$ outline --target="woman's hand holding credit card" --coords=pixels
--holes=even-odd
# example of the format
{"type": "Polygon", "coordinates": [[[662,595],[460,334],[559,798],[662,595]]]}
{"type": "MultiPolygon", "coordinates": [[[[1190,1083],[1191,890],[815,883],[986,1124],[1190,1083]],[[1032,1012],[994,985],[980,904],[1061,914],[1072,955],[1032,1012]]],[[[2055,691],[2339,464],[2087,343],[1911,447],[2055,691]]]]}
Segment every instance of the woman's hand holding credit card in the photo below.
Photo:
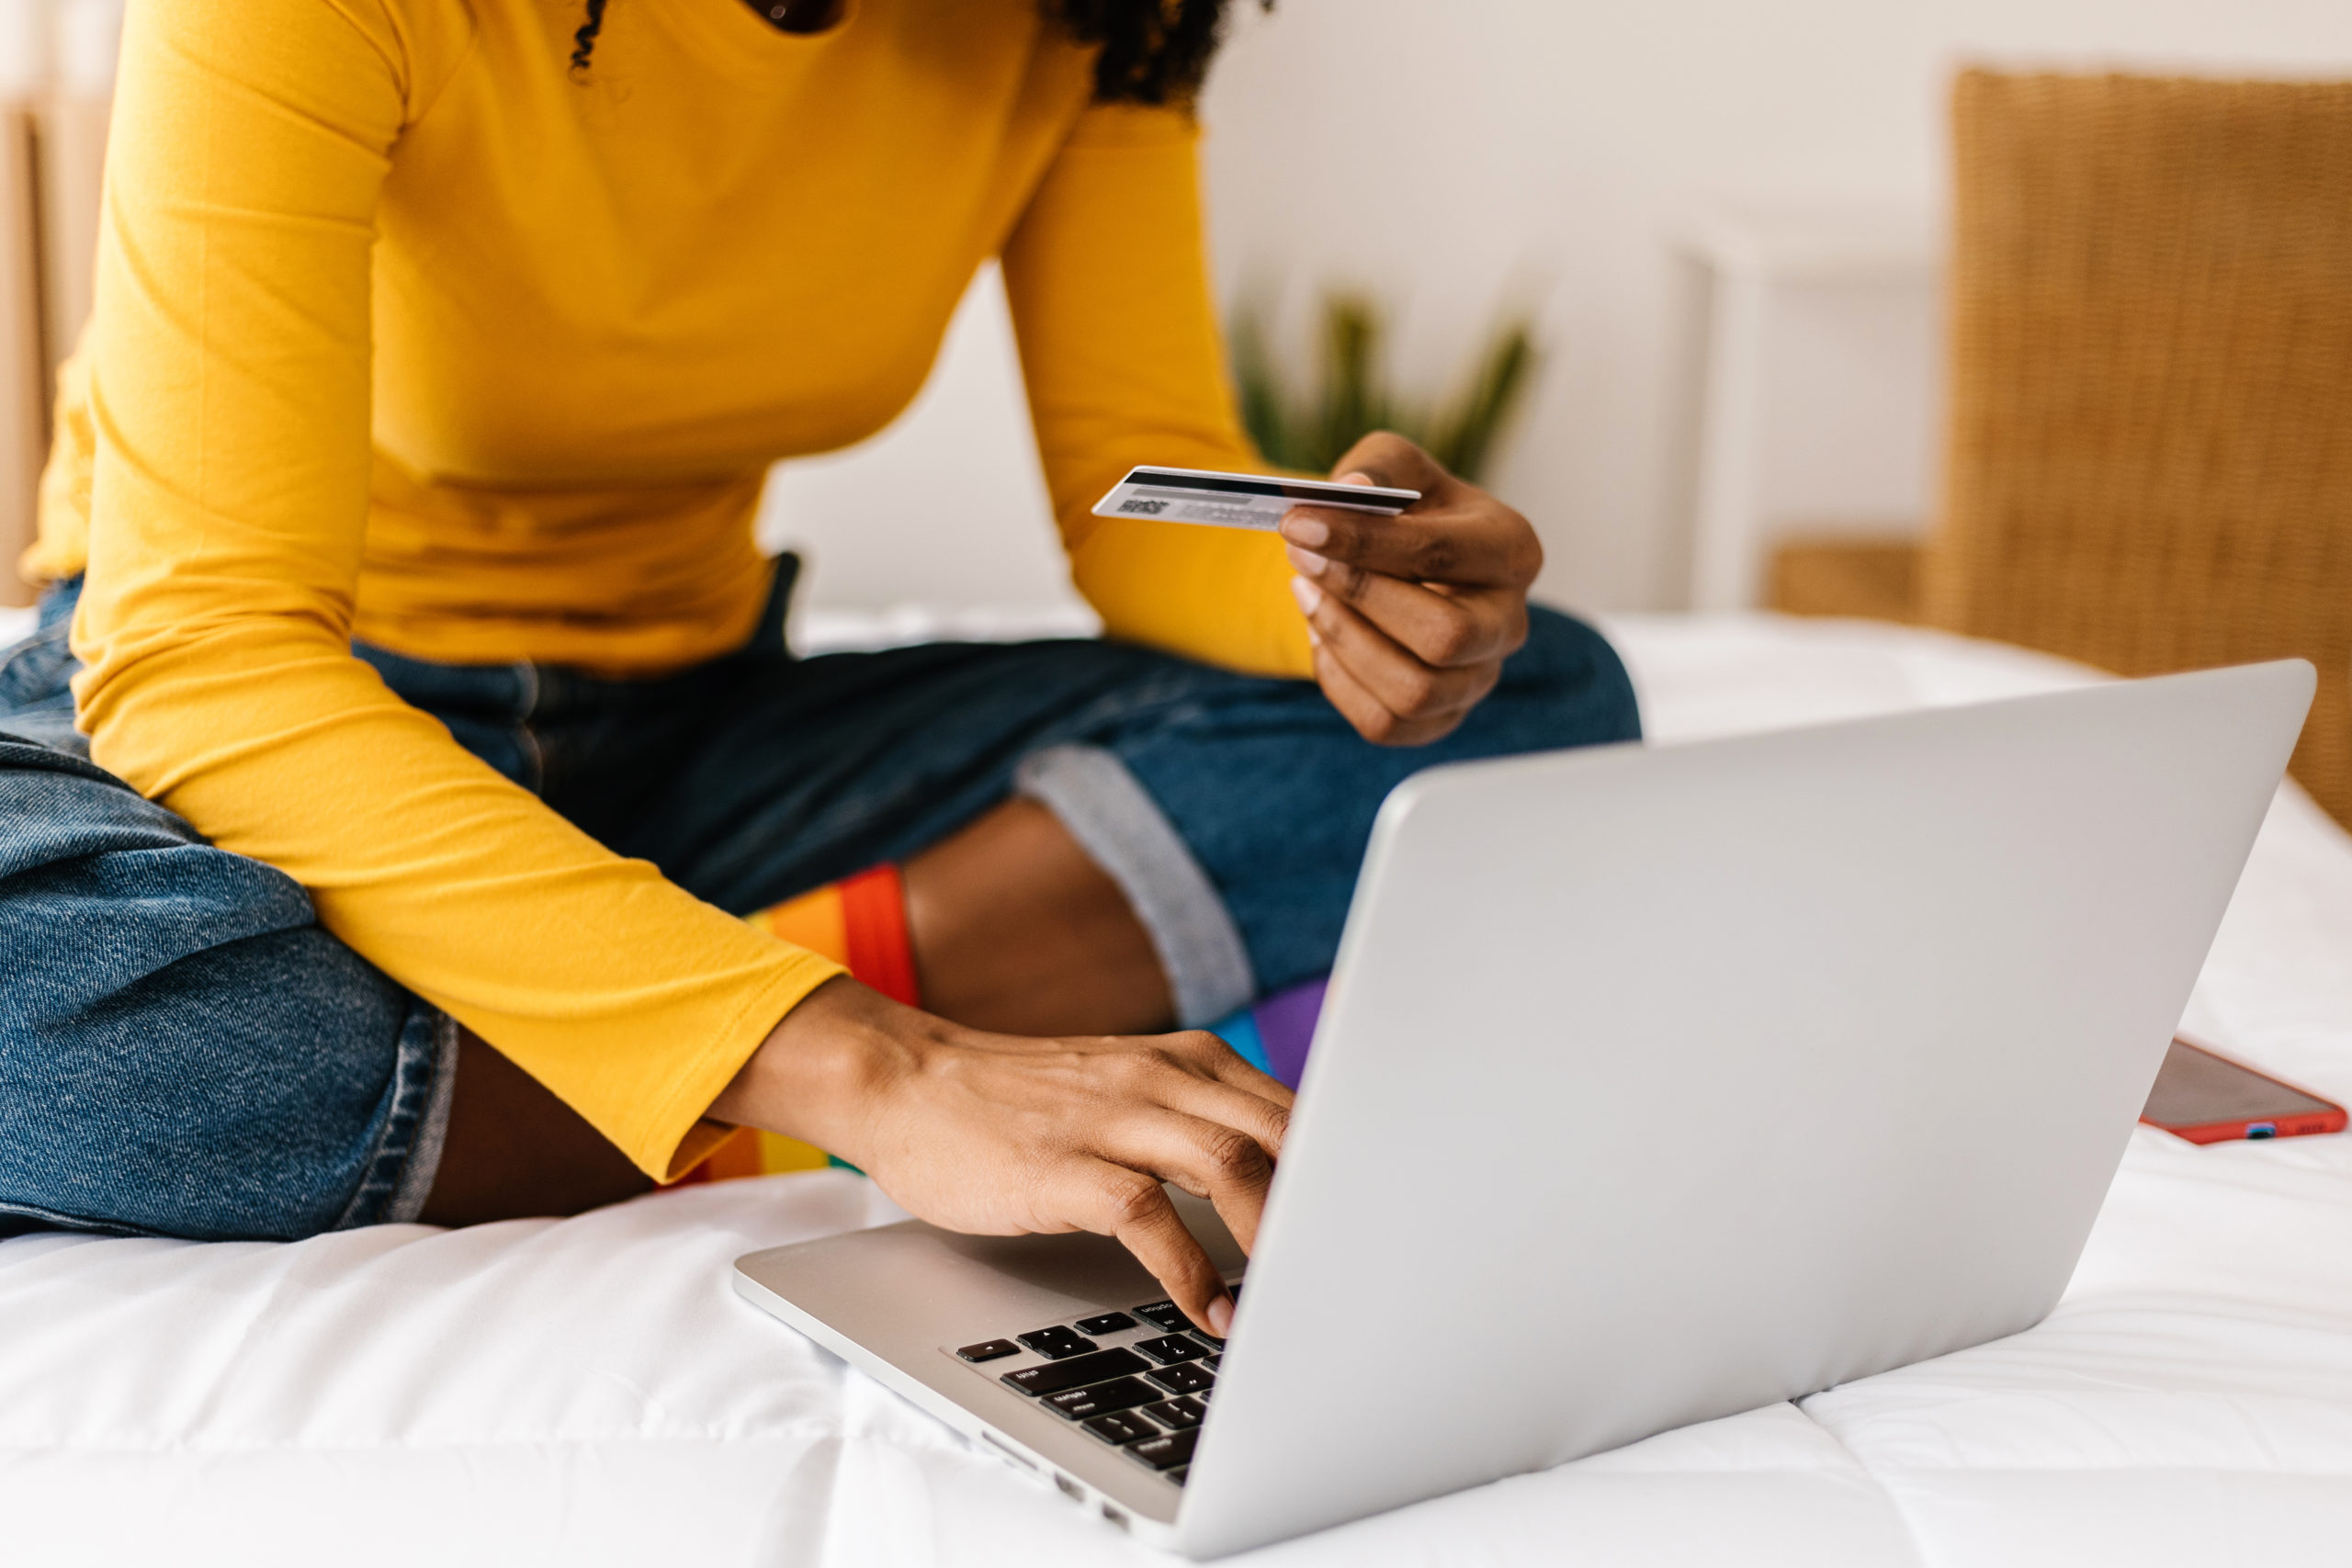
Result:
{"type": "Polygon", "coordinates": [[[1528,591],[1544,562],[1541,546],[1528,519],[1481,489],[1457,479],[1404,437],[1378,432],[1357,443],[1335,468],[1336,486],[1169,469],[1136,469],[1094,509],[1099,514],[1280,530],[1297,574],[1291,581],[1315,648],[1315,677],[1330,701],[1362,735],[1381,745],[1421,745],[1449,734],[1496,685],[1504,660],[1526,639],[1528,591]],[[1339,491],[1342,485],[1361,491],[1362,501],[1339,491]]]}

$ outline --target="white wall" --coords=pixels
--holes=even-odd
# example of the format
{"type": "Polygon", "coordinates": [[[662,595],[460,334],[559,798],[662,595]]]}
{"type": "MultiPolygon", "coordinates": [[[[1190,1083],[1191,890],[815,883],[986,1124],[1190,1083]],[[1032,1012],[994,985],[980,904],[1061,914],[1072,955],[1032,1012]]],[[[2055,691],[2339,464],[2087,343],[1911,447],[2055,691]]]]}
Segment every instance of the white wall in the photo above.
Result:
{"type": "Polygon", "coordinates": [[[1452,361],[1432,348],[1473,334],[1507,279],[1544,278],[1553,364],[1496,487],[1536,518],[1550,549],[1544,592],[1563,601],[1614,606],[1673,602],[1679,506],[1670,448],[1680,290],[1663,240],[1682,214],[1707,206],[1935,209],[1943,201],[1943,87],[1957,62],[2352,75],[2352,5],[2344,0],[1283,0],[1273,15],[1240,26],[1210,90],[1210,173],[1219,274],[1229,285],[1252,271],[1362,281],[1406,303],[1424,364],[1452,361]]]}

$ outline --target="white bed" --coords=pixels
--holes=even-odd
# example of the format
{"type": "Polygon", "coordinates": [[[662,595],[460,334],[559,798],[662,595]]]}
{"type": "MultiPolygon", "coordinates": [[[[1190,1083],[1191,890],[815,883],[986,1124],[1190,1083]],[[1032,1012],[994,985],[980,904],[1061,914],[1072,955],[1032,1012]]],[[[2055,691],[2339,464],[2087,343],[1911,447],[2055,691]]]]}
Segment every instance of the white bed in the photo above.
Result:
{"type": "MultiPolygon", "coordinates": [[[[562,1223],[521,1223],[456,1233],[391,1226],[282,1247],[28,1237],[0,1244],[0,1562],[11,1564],[548,1563],[1115,1563],[1148,1554],[732,1298],[727,1266],[741,1251],[894,1216],[861,1179],[831,1173],[683,1190],[562,1223]]],[[[2243,1553],[2302,1563],[2352,1562],[2352,1136],[2196,1148],[2140,1129],[2064,1303],[2045,1325],[2015,1338],[1259,1553],[1296,1563],[2187,1564],[2243,1553]]],[[[1660,741],[2043,689],[2084,677],[2051,661],[1922,634],[1854,625],[1658,617],[1612,621],[1660,741]]],[[[2274,807],[2191,1009],[2192,1027],[2335,1099],[2352,1098],[2352,842],[2290,787],[2274,807]]]]}

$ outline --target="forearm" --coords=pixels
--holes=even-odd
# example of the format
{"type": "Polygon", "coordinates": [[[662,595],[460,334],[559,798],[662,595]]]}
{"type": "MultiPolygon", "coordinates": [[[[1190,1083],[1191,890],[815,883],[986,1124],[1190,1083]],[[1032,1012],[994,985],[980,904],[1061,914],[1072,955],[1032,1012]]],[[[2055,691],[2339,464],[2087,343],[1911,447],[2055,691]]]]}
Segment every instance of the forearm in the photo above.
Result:
{"type": "Polygon", "coordinates": [[[1222,1041],[1201,1032],[1151,1038],[1025,1039],[960,1028],[841,978],[818,990],[779,1023],[710,1109],[715,1116],[814,1142],[861,1167],[910,1212],[954,1230],[997,1235],[1087,1230],[1116,1237],[1140,1258],[1199,1325],[1224,1335],[1233,1308],[1221,1277],[1167,1199],[1162,1180],[1211,1198],[1245,1251],[1251,1244],[1293,1100],[1288,1090],[1241,1061],[1222,1041]]]}
{"type": "Polygon", "coordinates": [[[779,1016],[838,969],[827,961],[786,946],[665,882],[650,864],[615,856],[457,746],[438,722],[398,701],[365,666],[315,631],[262,616],[232,621],[192,637],[173,637],[132,613],[123,619],[101,598],[96,615],[107,631],[84,693],[96,758],[228,849],[283,869],[308,890],[322,924],[390,976],[471,1027],[583,1114],[651,1175],[667,1177],[679,1141],[779,1016]]]}

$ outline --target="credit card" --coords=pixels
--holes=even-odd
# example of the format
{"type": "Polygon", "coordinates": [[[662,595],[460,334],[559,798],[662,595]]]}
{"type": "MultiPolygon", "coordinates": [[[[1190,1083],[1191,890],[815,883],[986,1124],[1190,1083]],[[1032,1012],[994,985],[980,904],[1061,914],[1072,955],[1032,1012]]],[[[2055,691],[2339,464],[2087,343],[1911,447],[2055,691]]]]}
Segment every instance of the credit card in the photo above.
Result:
{"type": "Polygon", "coordinates": [[[1272,531],[1293,505],[1309,504],[1381,515],[1395,515],[1420,499],[1420,491],[1254,475],[1137,466],[1092,508],[1093,514],[1272,531]]]}

